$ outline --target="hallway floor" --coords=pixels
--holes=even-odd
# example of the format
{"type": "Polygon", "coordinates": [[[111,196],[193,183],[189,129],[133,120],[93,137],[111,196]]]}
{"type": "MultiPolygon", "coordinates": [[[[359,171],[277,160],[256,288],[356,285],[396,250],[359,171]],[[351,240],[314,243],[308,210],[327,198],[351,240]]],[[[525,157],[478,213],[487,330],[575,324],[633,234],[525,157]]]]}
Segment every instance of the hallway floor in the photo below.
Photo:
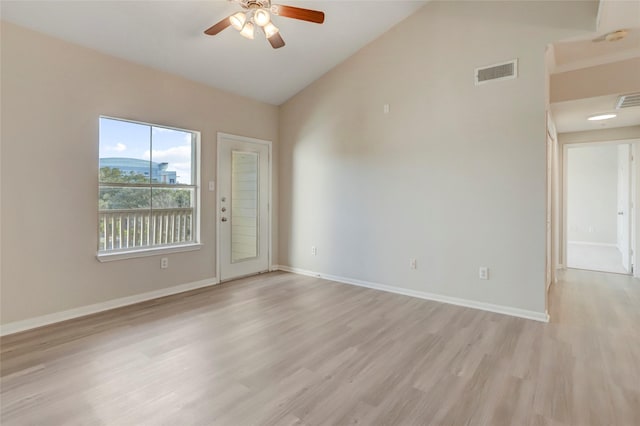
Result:
{"type": "Polygon", "coordinates": [[[572,268],[596,271],[609,272],[625,274],[630,273],[623,266],[621,252],[615,247],[599,246],[580,243],[571,243],[570,241],[567,245],[567,267],[572,268]]]}

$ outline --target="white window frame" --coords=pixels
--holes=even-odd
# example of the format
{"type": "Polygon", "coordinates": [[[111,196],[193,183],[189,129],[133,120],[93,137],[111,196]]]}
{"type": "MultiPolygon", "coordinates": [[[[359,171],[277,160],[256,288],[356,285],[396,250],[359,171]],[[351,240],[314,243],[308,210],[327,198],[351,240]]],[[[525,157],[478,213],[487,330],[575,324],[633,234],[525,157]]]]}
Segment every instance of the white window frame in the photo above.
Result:
{"type": "MultiPolygon", "coordinates": [[[[192,133],[194,137],[192,153],[192,173],[194,181],[190,187],[194,187],[194,214],[192,234],[194,238],[192,242],[181,244],[157,245],[135,248],[119,249],[107,252],[100,251],[99,246],[100,242],[98,235],[100,227],[99,218],[100,215],[99,208],[96,209],[98,219],[96,230],[96,237],[98,237],[96,244],[98,248],[96,255],[97,261],[104,262],[161,255],[180,252],[184,252],[200,250],[202,246],[200,238],[201,198],[201,133],[198,131],[170,126],[126,119],[104,115],[100,115],[98,120],[105,119],[114,120],[166,129],[192,133]]],[[[153,185],[150,181],[149,188],[158,187],[172,187],[172,185],[153,185]]],[[[101,183],[98,177],[98,183],[97,187],[99,195],[101,183]]],[[[149,149],[154,149],[151,145],[149,149]]]]}

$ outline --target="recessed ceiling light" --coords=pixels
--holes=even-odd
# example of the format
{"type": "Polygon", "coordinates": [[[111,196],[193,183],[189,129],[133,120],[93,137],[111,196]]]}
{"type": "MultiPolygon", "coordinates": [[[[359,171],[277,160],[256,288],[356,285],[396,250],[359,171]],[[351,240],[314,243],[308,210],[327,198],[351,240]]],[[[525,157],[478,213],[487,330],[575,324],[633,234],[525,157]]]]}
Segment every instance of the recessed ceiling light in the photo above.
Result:
{"type": "Polygon", "coordinates": [[[605,114],[601,114],[593,115],[589,117],[588,118],[589,121],[595,121],[606,120],[611,119],[616,117],[617,115],[612,113],[609,113],[605,114]]]}

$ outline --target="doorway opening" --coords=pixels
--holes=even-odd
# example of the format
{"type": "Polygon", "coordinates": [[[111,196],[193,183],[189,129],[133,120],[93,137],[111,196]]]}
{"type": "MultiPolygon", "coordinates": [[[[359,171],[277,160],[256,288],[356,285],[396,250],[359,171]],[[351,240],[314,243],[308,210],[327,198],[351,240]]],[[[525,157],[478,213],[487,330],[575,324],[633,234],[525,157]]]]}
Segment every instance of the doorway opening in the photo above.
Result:
{"type": "Polygon", "coordinates": [[[564,184],[565,190],[565,248],[566,267],[571,268],[625,274],[633,274],[633,238],[634,216],[633,212],[635,185],[633,159],[633,146],[629,143],[614,143],[565,144],[564,184]]]}

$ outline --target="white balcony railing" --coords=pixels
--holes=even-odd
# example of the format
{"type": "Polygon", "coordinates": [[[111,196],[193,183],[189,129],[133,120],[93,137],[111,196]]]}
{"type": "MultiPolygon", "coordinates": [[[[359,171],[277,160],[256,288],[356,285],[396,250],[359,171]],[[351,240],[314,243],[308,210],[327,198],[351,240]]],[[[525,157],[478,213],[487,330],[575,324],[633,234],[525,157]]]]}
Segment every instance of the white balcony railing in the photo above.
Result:
{"type": "Polygon", "coordinates": [[[166,208],[153,210],[145,209],[99,210],[99,251],[108,251],[191,242],[193,237],[194,208],[166,208]]]}

